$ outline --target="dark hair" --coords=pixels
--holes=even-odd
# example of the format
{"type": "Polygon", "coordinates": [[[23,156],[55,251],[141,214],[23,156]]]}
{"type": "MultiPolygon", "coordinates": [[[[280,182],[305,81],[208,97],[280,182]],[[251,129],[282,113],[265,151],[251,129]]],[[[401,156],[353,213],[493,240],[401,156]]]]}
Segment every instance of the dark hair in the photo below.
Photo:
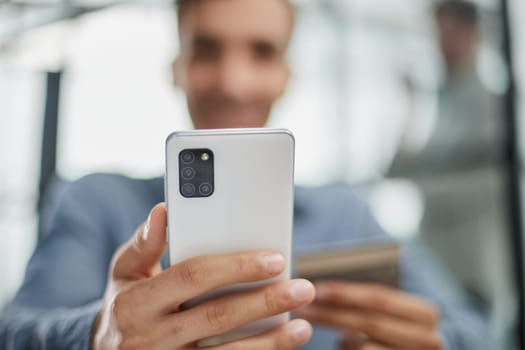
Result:
{"type": "Polygon", "coordinates": [[[439,19],[445,17],[451,17],[463,23],[468,24],[474,26],[478,24],[479,18],[479,12],[477,6],[473,3],[469,1],[463,0],[445,0],[440,2],[436,5],[435,12],[436,18],[439,19]]]}

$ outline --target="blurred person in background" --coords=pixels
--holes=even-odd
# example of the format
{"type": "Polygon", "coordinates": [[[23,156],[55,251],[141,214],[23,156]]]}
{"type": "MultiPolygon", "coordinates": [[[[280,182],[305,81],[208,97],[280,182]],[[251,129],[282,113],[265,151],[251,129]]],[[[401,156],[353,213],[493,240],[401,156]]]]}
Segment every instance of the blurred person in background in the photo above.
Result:
{"type": "MultiPolygon", "coordinates": [[[[417,167],[421,171],[431,172],[436,171],[458,171],[493,164],[501,158],[502,123],[501,118],[501,97],[489,90],[481,80],[477,68],[481,38],[480,25],[480,11],[474,3],[462,0],[439,1],[435,8],[435,16],[437,35],[437,42],[444,68],[444,77],[437,95],[438,113],[431,135],[422,147],[410,147],[414,144],[411,139],[417,139],[419,132],[417,119],[423,117],[414,113],[409,121],[402,150],[405,154],[400,154],[403,167],[417,167]]],[[[407,87],[412,96],[416,87],[409,79],[407,87]]]]}
{"type": "MultiPolygon", "coordinates": [[[[504,234],[508,229],[505,223],[504,202],[504,175],[501,168],[501,161],[503,146],[503,122],[501,97],[487,88],[480,78],[477,68],[481,38],[481,18],[479,9],[473,2],[461,0],[438,1],[434,11],[437,33],[437,43],[444,67],[444,78],[437,95],[437,114],[433,129],[428,139],[422,146],[412,147],[421,132],[417,118],[425,117],[414,112],[409,121],[403,145],[394,162],[391,175],[398,176],[408,176],[416,182],[424,195],[425,209],[421,224],[422,238],[442,259],[468,290],[477,297],[481,306],[491,310],[494,326],[501,333],[511,324],[514,313],[513,297],[507,286],[512,285],[513,270],[506,256],[510,244],[504,234]]],[[[506,334],[500,334],[503,339],[506,334]]]]}
{"type": "MultiPolygon", "coordinates": [[[[401,290],[380,285],[339,281],[320,281],[315,284],[300,279],[277,283],[260,290],[222,297],[183,311],[179,307],[184,301],[227,284],[265,279],[282,272],[284,262],[281,256],[263,251],[199,257],[168,267],[166,254],[166,210],[164,204],[163,178],[140,180],[110,174],[96,174],[80,179],[66,188],[49,211],[52,216],[29,263],[23,285],[0,320],[0,346],[10,349],[48,348],[53,349],[191,349],[197,340],[232,329],[256,319],[292,310],[300,317],[268,333],[236,341],[212,349],[291,349],[303,346],[312,349],[479,349],[495,349],[482,316],[469,303],[464,294],[428,255],[414,245],[403,247],[401,290]],[[316,325],[314,332],[306,319],[316,325]]],[[[186,92],[188,108],[195,128],[263,127],[268,120],[273,103],[284,93],[290,74],[286,54],[294,25],[294,10],[286,0],[180,0],[178,4],[180,51],[173,64],[173,81],[186,92]]],[[[312,189],[297,188],[294,212],[294,246],[300,246],[385,236],[365,205],[345,186],[326,186],[312,189]]]]}
{"type": "Polygon", "coordinates": [[[477,71],[477,64],[479,56],[480,32],[480,17],[479,10],[472,2],[460,0],[449,0],[438,4],[435,11],[435,15],[438,33],[438,43],[445,67],[445,80],[439,92],[438,103],[438,119],[433,133],[427,146],[427,152],[425,160],[435,163],[435,167],[459,170],[463,167],[479,167],[497,161],[501,156],[501,138],[502,134],[501,107],[500,97],[488,89],[481,80],[477,71]]]}

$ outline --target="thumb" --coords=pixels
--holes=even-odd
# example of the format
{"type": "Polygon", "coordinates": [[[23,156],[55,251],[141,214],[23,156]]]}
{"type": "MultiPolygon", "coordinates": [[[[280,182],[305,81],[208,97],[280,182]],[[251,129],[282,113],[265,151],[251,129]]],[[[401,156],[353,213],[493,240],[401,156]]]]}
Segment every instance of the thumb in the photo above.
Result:
{"type": "Polygon", "coordinates": [[[139,227],[131,239],[118,250],[114,257],[112,265],[112,277],[119,279],[137,279],[150,277],[160,270],[160,261],[166,248],[166,228],[167,218],[166,207],[164,203],[159,203],[151,211],[146,222],[139,227]]]}

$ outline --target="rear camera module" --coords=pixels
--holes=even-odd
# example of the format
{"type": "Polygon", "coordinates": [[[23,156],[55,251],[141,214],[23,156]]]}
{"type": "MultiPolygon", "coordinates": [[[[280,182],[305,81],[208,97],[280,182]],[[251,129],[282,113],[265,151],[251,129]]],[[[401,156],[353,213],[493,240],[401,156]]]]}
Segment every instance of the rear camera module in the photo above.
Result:
{"type": "Polygon", "coordinates": [[[178,163],[179,191],[182,196],[189,199],[198,198],[203,198],[212,196],[215,190],[214,170],[214,155],[213,151],[207,148],[195,148],[193,149],[182,149],[178,155],[178,163]]]}

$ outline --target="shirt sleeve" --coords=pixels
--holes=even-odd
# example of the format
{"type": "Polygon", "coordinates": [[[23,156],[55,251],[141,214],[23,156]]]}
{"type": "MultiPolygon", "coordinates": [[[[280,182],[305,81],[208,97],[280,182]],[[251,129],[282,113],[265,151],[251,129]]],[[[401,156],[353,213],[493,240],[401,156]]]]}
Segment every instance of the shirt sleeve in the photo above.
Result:
{"type": "Polygon", "coordinates": [[[107,270],[115,245],[108,233],[112,231],[105,214],[104,199],[107,193],[99,184],[96,177],[88,177],[66,186],[52,211],[48,226],[42,234],[34,253],[29,262],[23,284],[11,304],[7,306],[0,320],[0,348],[13,350],[24,349],[88,349],[92,324],[98,311],[106,282],[107,270]]]}
{"type": "Polygon", "coordinates": [[[0,323],[0,347],[4,349],[16,350],[29,349],[58,349],[85,350],[90,348],[91,331],[93,322],[101,305],[99,300],[85,306],[70,308],[56,308],[50,309],[44,308],[26,307],[19,305],[10,305],[5,311],[0,323]]]}

